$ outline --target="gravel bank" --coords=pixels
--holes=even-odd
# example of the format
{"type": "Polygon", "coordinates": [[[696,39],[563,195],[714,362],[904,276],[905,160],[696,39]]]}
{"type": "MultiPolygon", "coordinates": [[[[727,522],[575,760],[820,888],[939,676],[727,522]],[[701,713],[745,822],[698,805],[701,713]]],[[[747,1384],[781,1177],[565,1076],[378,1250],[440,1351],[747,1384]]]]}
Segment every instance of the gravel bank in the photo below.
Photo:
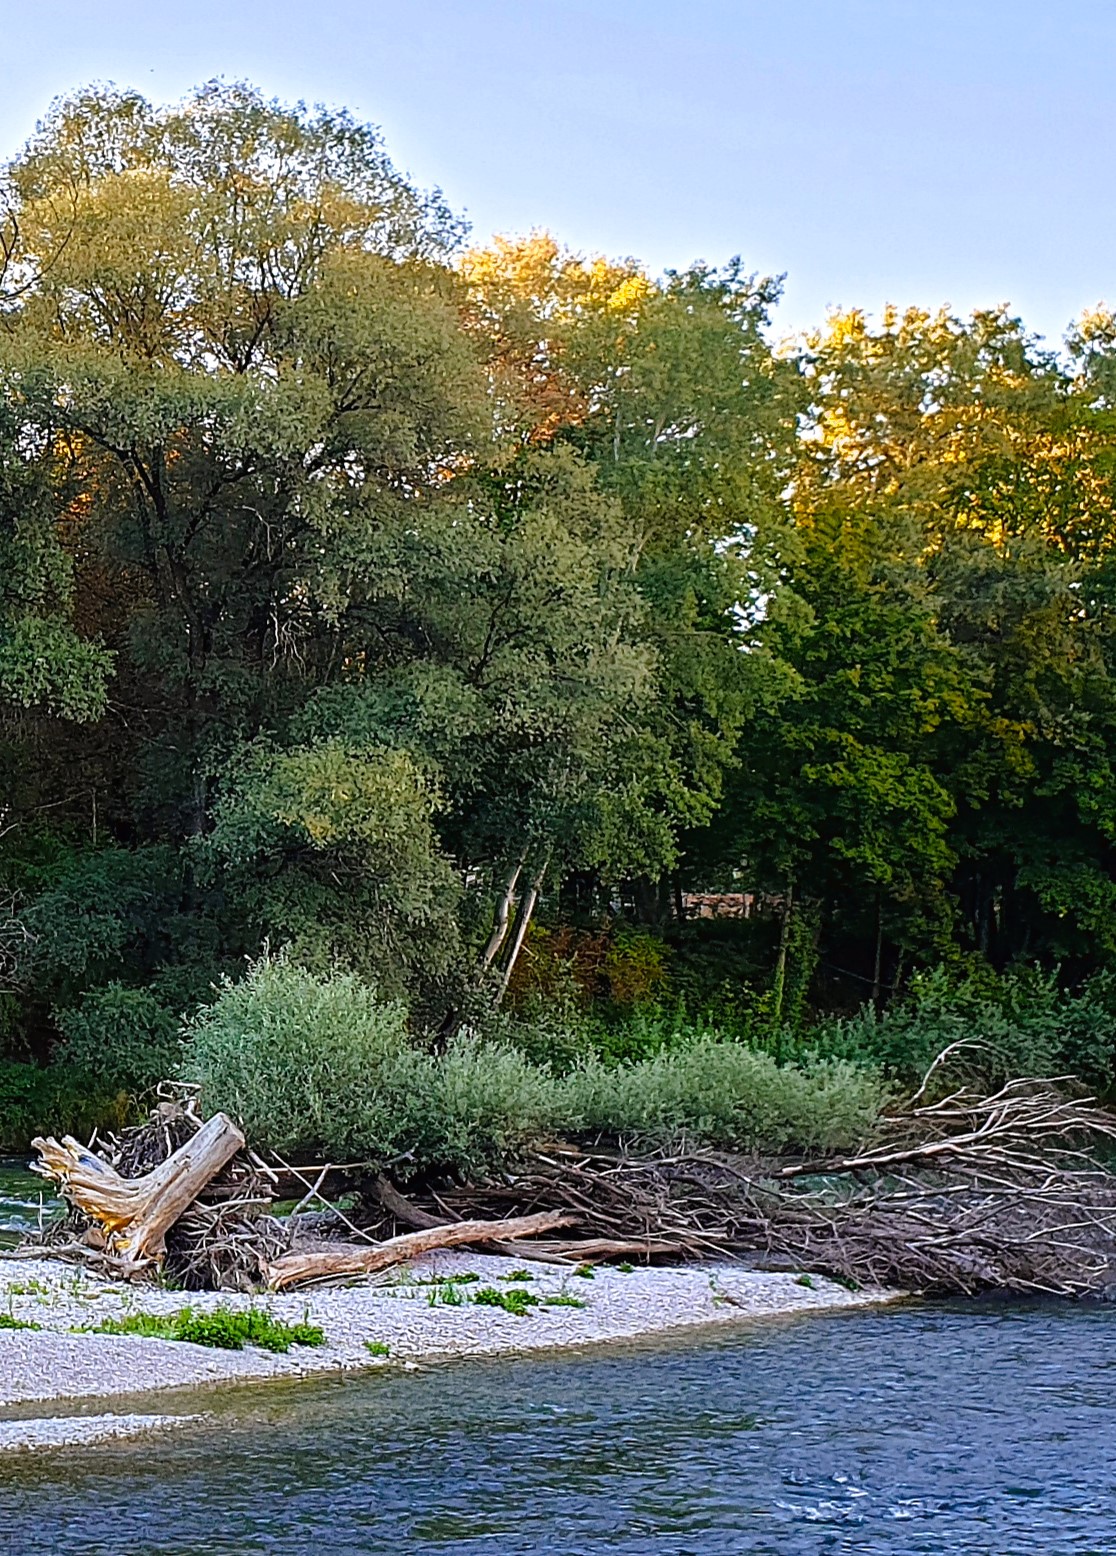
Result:
{"type": "MultiPolygon", "coordinates": [[[[193,1294],[105,1284],[52,1260],[0,1260],[0,1312],[40,1328],[0,1329],[0,1409],[36,1402],[109,1397],[243,1379],[280,1377],[635,1338],[680,1328],[863,1305],[895,1298],[896,1292],[850,1292],[822,1278],[752,1272],[732,1265],[632,1270],[598,1266],[587,1279],[555,1266],[448,1250],[427,1256],[373,1284],[258,1298],[206,1293],[193,1294]],[[319,1348],[297,1348],[281,1356],[254,1349],[232,1352],[155,1339],[73,1332],[132,1312],[169,1313],[181,1308],[247,1307],[255,1303],[288,1323],[309,1319],[323,1328],[327,1342],[319,1348]],[[532,1277],[518,1284],[540,1297],[575,1298],[578,1305],[538,1306],[522,1317],[472,1302],[473,1293],[485,1286],[506,1292],[510,1273],[521,1269],[532,1277]],[[450,1289],[460,1295],[460,1304],[445,1302],[447,1276],[477,1276],[450,1289]],[[388,1346],[387,1359],[369,1354],[367,1341],[388,1346]]],[[[109,1415],[0,1422],[0,1448],[61,1442],[58,1432],[70,1430],[69,1442],[166,1424],[160,1416],[109,1415]]]]}
{"type": "Polygon", "coordinates": [[[160,1432],[202,1418],[196,1415],[99,1414],[95,1415],[43,1418],[31,1418],[0,1422],[0,1452],[78,1446],[93,1442],[139,1436],[155,1431],[160,1432]]]}

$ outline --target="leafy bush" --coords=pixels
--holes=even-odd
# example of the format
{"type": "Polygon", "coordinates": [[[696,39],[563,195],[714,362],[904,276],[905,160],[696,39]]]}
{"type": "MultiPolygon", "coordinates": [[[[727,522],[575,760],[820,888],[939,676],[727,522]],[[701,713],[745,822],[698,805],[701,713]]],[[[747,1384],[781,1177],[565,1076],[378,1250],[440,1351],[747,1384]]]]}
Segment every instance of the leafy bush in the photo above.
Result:
{"type": "Polygon", "coordinates": [[[416,1047],[408,1033],[404,1006],[385,1000],[347,972],[321,977],[280,956],[256,962],[242,983],[225,982],[213,1003],[187,1025],[190,1069],[203,1084],[206,1108],[223,1109],[239,1119],[253,1142],[287,1153],[310,1152],[337,1160],[356,1159],[385,1162],[405,1155],[404,1173],[426,1165],[468,1171],[513,1154],[544,1128],[549,1112],[549,1074],[511,1048],[463,1035],[438,1058],[416,1047]]]}
{"type": "Polygon", "coordinates": [[[565,1123],[574,1131],[624,1135],[660,1145],[683,1136],[715,1146],[748,1151],[819,1150],[851,1147],[867,1138],[887,1094],[877,1073],[844,1061],[821,1060],[803,1066],[779,1065],[770,1056],[713,1036],[703,1036],[688,1047],[613,1067],[597,1059],[568,1074],[559,1085],[565,1123]]]}
{"type": "Polygon", "coordinates": [[[869,1133],[885,1094],[877,1072],[834,1060],[792,1067],[712,1033],[674,1034],[674,1044],[640,1060],[611,1063],[591,1053],[563,1075],[510,1046],[464,1033],[440,1055],[423,1051],[408,1036],[404,1011],[346,973],[318,976],[281,957],[259,961],[240,984],[225,983],[213,1004],[195,1016],[188,1029],[191,1067],[203,1085],[206,1108],[222,1108],[240,1119],[253,1142],[289,1153],[313,1152],[333,1159],[391,1163],[405,1176],[423,1170],[471,1173],[514,1157],[533,1142],[559,1131],[622,1135],[659,1144],[683,1136],[713,1145],[746,1150],[818,1150],[855,1144],[869,1133]]]}
{"type": "Polygon", "coordinates": [[[1074,993],[1060,989],[1055,974],[1033,969],[1014,970],[998,978],[985,968],[957,982],[942,968],[917,977],[906,1000],[880,1013],[868,1006],[856,1016],[823,1024],[815,1037],[821,1051],[881,1064],[904,1082],[915,1083],[939,1054],[952,1044],[965,1044],[950,1061],[948,1076],[996,1087],[1012,1076],[1072,1074],[1100,1090],[1110,1085],[1116,1051],[1116,981],[1108,974],[1099,974],[1074,993]]]}
{"type": "Polygon", "coordinates": [[[442,1058],[427,1060],[425,1096],[429,1134],[420,1147],[426,1159],[470,1171],[513,1157],[530,1143],[554,1129],[554,1082],[550,1072],[509,1047],[483,1042],[467,1033],[450,1044],[442,1058]]]}
{"type": "Polygon", "coordinates": [[[622,1009],[637,1009],[655,1002],[667,992],[669,948],[659,936],[620,924],[592,930],[563,924],[552,929],[534,922],[530,928],[524,950],[516,965],[510,989],[513,1006],[543,1000],[549,1003],[572,1002],[585,1008],[600,1001],[622,1009]]]}
{"type": "Polygon", "coordinates": [[[56,1060],[75,1067],[104,1083],[139,1089],[176,1075],[181,1068],[182,1054],[178,1017],[148,990],[113,983],[87,992],[78,1005],[55,1013],[62,1040],[55,1054],[56,1060]]]}
{"type": "Polygon", "coordinates": [[[423,1058],[411,1048],[406,1029],[406,1011],[401,1003],[383,1000],[352,974],[316,975],[281,956],[260,959],[241,982],[224,981],[214,1002],[186,1023],[188,1067],[202,1086],[206,1110],[224,1110],[239,1120],[254,1143],[286,1153],[309,1151],[341,1161],[359,1156],[387,1160],[412,1144],[423,1058]]]}

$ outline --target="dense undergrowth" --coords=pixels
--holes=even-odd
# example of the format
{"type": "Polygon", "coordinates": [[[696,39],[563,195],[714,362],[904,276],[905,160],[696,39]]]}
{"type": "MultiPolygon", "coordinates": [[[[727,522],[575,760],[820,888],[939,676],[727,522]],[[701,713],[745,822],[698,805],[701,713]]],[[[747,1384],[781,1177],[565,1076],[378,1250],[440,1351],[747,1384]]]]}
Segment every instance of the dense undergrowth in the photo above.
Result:
{"type": "Polygon", "coordinates": [[[1068,992],[1051,975],[1025,968],[998,978],[983,970],[956,978],[940,970],[914,978],[905,998],[880,1011],[870,1004],[850,1015],[775,1025],[762,999],[738,996],[691,1015],[683,1002],[586,1006],[558,990],[464,1026],[445,1043],[422,1037],[402,1000],[385,998],[352,973],[312,971],[282,955],[261,958],[238,980],[226,979],[172,1037],[130,1017],[126,1002],[87,1055],[66,1051],[65,1062],[46,1067],[0,1063],[0,1146],[21,1150],[35,1132],[90,1134],[95,1127],[119,1127],[150,1101],[150,1088],[134,1083],[137,1073],[200,1080],[207,1110],[222,1108],[238,1118],[256,1144],[283,1152],[389,1165],[402,1179],[432,1172],[468,1175],[514,1158],[533,1145],[556,1136],[617,1138],[643,1148],[662,1148],[681,1140],[745,1152],[806,1154],[853,1147],[868,1138],[888,1098],[913,1088],[936,1055],[953,1046],[948,1078],[991,1087],[1016,1074],[1070,1075],[1080,1087],[1104,1094],[1116,1052],[1116,982],[1103,974],[1068,992]]]}

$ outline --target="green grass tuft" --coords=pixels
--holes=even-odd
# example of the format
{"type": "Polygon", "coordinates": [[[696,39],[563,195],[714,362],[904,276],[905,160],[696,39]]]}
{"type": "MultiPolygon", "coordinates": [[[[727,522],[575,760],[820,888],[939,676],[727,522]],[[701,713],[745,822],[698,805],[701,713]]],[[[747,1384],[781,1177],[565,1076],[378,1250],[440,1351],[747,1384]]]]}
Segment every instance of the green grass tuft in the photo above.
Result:
{"type": "Polygon", "coordinates": [[[489,1287],[477,1289],[472,1298],[474,1304],[496,1307],[514,1316],[525,1318],[531,1308],[540,1305],[540,1300],[534,1293],[518,1288],[502,1291],[489,1287]]]}
{"type": "Polygon", "coordinates": [[[186,1308],[167,1314],[133,1313],[119,1319],[107,1319],[92,1328],[80,1332],[128,1335],[184,1342],[217,1349],[241,1350],[248,1344],[276,1354],[285,1354],[293,1345],[316,1347],[325,1344],[325,1335],[321,1327],[305,1322],[291,1325],[276,1319],[267,1310],[252,1308],[240,1311],[220,1306],[210,1312],[199,1312],[186,1308]]]}

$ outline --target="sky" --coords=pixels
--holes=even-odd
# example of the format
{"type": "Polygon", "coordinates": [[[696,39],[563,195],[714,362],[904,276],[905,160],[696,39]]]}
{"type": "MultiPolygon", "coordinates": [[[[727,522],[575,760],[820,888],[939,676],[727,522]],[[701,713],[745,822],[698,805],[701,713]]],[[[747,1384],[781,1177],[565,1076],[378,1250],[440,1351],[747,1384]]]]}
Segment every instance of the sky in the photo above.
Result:
{"type": "Polygon", "coordinates": [[[1116,214],[1110,170],[1116,127],[1116,3],[1112,0],[562,0],[195,0],[171,6],[148,0],[0,0],[0,160],[16,152],[54,97],[93,81],[112,81],[168,102],[210,77],[251,80],[269,96],[340,106],[381,127],[392,159],[424,186],[437,184],[472,223],[476,240],[545,226],[577,251],[638,256],[654,270],[741,255],[749,269],[788,277],[775,326],[785,332],[820,324],[832,307],[948,304],[960,312],[1006,302],[1053,345],[1071,319],[1104,298],[1116,304],[1116,214]]]}

